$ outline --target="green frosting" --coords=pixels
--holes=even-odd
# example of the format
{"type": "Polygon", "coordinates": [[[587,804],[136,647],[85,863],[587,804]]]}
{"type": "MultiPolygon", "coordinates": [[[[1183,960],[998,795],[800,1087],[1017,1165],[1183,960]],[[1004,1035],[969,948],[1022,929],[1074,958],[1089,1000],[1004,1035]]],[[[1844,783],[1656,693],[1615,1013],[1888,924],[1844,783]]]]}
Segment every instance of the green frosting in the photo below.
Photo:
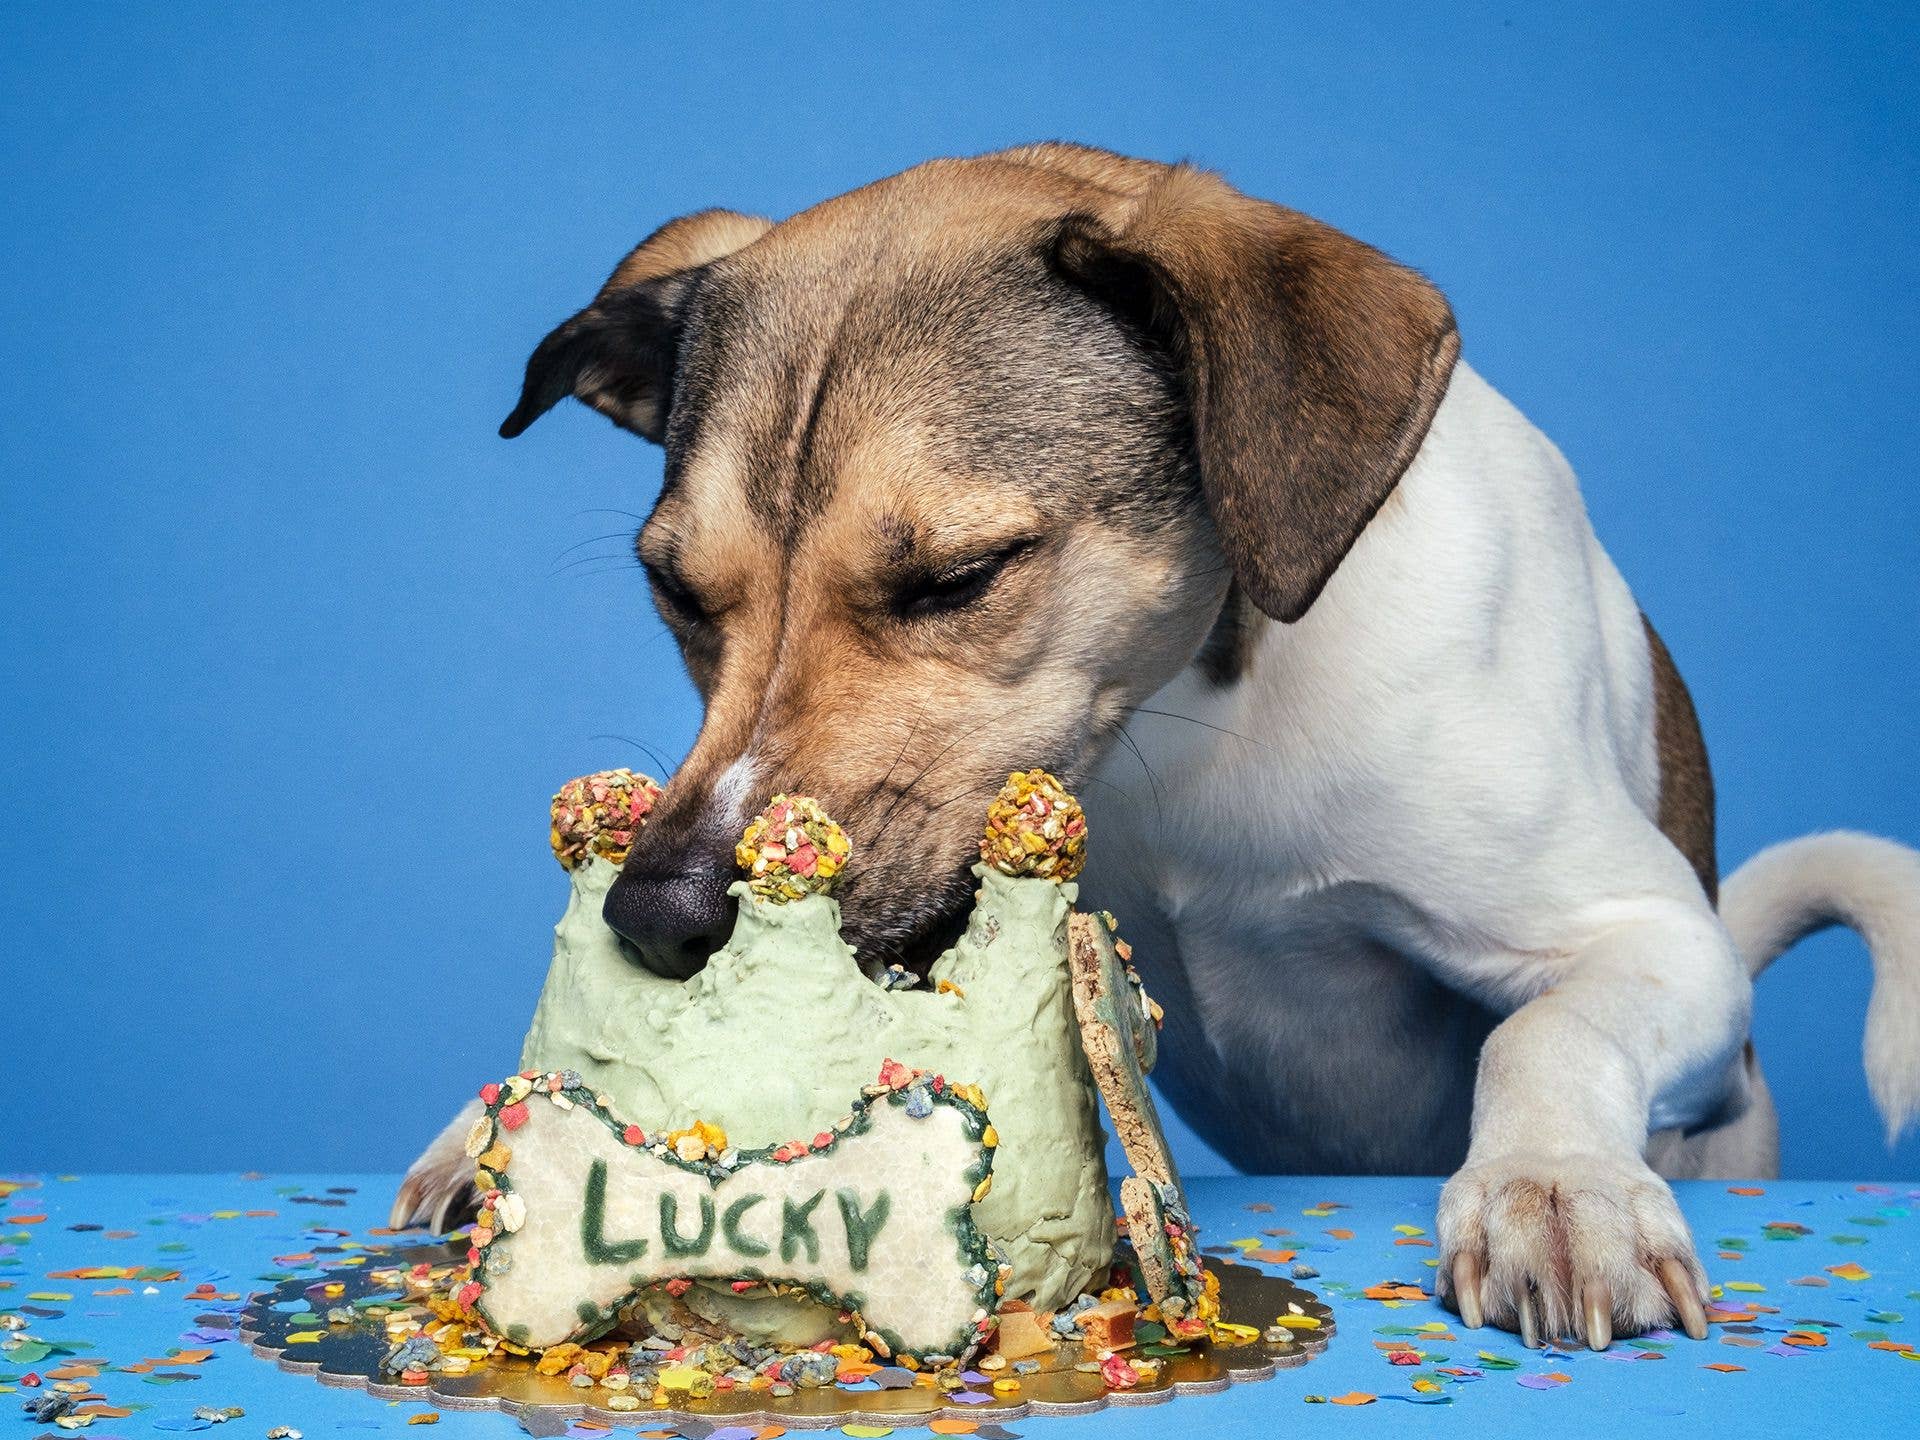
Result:
{"type": "MultiPolygon", "coordinates": [[[[1076,887],[975,868],[981,884],[967,933],[933,965],[928,988],[889,992],[867,977],[839,933],[840,906],[826,895],[769,905],[738,882],[739,914],[733,934],[700,974],[684,982],[657,977],[632,961],[601,918],[603,899],[618,870],[596,855],[573,870],[571,901],[557,929],[553,961],[520,1058],[522,1070],[570,1070],[650,1134],[705,1120],[725,1128],[731,1145],[751,1148],[811,1136],[831,1127],[888,1058],[981,1087],[999,1140],[990,1194],[974,1206],[974,1221],[1012,1268],[1004,1295],[1056,1310],[1080,1293],[1111,1261],[1115,1240],[1095,1086],[1083,1052],[1070,996],[1066,923],[1076,887]],[[957,988],[937,994],[941,979],[957,988]]],[[[821,1333],[823,1318],[805,1303],[737,1305],[715,1293],[710,1303],[750,1337],[791,1339],[821,1333]]]]}

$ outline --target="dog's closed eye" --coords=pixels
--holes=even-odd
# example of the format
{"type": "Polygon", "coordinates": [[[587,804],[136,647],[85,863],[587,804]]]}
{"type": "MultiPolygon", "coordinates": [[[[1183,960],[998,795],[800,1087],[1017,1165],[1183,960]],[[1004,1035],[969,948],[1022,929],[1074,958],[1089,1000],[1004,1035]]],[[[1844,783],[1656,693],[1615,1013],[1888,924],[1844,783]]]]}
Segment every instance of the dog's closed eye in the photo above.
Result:
{"type": "Polygon", "coordinates": [[[642,564],[648,579],[656,595],[671,617],[690,625],[709,617],[702,603],[680,575],[670,566],[654,564],[643,559],[642,564]]]}
{"type": "Polygon", "coordinates": [[[1024,537],[987,552],[909,577],[897,588],[893,601],[894,612],[903,619],[918,619],[949,613],[968,607],[984,597],[1012,563],[1035,548],[1039,544],[1037,537],[1024,537]]]}

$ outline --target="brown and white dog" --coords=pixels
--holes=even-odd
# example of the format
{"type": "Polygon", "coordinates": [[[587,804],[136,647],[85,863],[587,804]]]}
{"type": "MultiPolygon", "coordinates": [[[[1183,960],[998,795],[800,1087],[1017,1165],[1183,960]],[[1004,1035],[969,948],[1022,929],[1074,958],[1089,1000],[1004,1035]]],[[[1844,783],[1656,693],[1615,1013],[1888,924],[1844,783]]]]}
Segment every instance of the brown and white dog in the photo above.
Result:
{"type": "MultiPolygon", "coordinates": [[[[656,599],[707,707],[703,728],[607,900],[607,919],[656,971],[690,975],[727,929],[731,840],[772,791],[815,794],[860,844],[843,896],[847,937],[867,956],[924,963],[952,938],[967,909],[979,815],[1009,769],[1040,763],[1083,792],[1095,825],[1087,898],[1120,912],[1169,1018],[1161,1079],[1183,1117],[1236,1164],[1261,1171],[1453,1173],[1440,1198],[1441,1287],[1466,1321],[1589,1340],[1674,1320],[1702,1335],[1704,1275],[1663,1175],[1768,1175],[1777,1163],[1775,1120],[1748,1037],[1753,975],[1800,935],[1837,920],[1868,935],[1877,972],[1866,1063],[1892,1128],[1920,1109],[1920,856],[1862,835],[1815,836],[1764,853],[1717,891],[1711,779],[1693,708],[1672,662],[1593,534],[1570,469],[1550,443],[1463,363],[1448,302],[1422,276],[1304,215],[1242,195],[1211,174],[1064,144],[926,164],[776,223],[718,210],[674,220],[625,257],[593,302],[539,344],[508,437],[571,395],[666,449],[665,485],[636,542],[656,599]]],[[[443,1218],[465,1196],[464,1117],[414,1166],[395,1215],[443,1218]]]]}

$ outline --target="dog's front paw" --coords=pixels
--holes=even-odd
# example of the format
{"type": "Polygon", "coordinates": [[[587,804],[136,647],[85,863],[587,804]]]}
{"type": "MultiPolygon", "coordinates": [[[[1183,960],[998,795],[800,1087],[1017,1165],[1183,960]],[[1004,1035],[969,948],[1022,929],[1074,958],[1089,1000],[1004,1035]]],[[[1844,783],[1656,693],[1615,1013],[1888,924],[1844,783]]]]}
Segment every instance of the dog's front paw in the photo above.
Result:
{"type": "Polygon", "coordinates": [[[483,1108],[477,1098],[464,1106],[411,1166],[399,1189],[389,1218],[389,1228],[398,1229],[425,1224],[438,1235],[469,1220],[477,1213],[479,1197],[473,1186],[475,1163],[466,1152],[466,1139],[483,1108]]]}
{"type": "Polygon", "coordinates": [[[1529,1347],[1538,1347],[1542,1338],[1581,1337],[1594,1349],[1605,1349],[1615,1332],[1633,1333],[1677,1322],[1695,1339],[1706,1338],[1705,1278],[1684,1219],[1668,1186],[1636,1157],[1521,1155],[1468,1163],[1444,1186],[1439,1207],[1439,1291],[1472,1329],[1488,1322],[1518,1332],[1529,1347]]]}

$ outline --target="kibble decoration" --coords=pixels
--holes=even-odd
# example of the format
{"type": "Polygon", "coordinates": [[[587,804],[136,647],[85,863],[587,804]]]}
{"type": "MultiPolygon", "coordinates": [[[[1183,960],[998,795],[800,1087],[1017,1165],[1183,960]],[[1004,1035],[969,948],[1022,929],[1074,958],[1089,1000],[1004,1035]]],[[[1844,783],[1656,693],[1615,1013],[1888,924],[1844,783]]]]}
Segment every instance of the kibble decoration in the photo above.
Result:
{"type": "Polygon", "coordinates": [[[1085,862],[1086,819],[1080,804],[1051,774],[1038,768],[1012,774],[990,805],[980,851],[982,861],[1009,877],[1050,879],[1061,882],[1073,880],[1081,873],[1085,862]]]}
{"type": "Polygon", "coordinates": [[[809,797],[780,794],[748,825],[735,851],[736,864],[746,875],[753,894],[764,902],[785,903],[813,894],[829,894],[848,862],[853,846],[843,830],[809,797]]]}
{"type": "Polygon", "coordinates": [[[566,782],[552,799],[550,841],[555,856],[563,868],[571,871],[593,853],[621,866],[661,793],[661,786],[649,776],[621,768],[598,772],[566,782]]]}

